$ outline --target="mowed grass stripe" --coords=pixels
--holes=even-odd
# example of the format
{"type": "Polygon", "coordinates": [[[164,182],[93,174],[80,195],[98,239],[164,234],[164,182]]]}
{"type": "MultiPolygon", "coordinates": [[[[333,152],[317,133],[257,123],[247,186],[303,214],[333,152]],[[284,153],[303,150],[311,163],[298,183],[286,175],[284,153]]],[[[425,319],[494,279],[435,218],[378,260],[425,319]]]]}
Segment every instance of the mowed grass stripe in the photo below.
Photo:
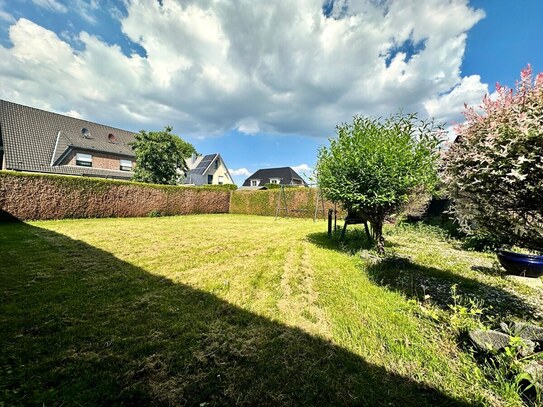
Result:
{"type": "MultiPolygon", "coordinates": [[[[2,300],[2,376],[1,395],[6,404],[33,402],[80,404],[142,403],[174,405],[257,405],[329,405],[346,404],[369,405],[487,405],[511,402],[489,385],[473,361],[459,349],[453,336],[416,312],[416,306],[405,294],[374,282],[366,262],[325,242],[323,222],[238,215],[201,215],[163,218],[66,220],[0,226],[0,243],[7,254],[0,261],[2,300]]],[[[397,251],[403,250],[401,233],[390,238],[399,241],[397,251]]]]}

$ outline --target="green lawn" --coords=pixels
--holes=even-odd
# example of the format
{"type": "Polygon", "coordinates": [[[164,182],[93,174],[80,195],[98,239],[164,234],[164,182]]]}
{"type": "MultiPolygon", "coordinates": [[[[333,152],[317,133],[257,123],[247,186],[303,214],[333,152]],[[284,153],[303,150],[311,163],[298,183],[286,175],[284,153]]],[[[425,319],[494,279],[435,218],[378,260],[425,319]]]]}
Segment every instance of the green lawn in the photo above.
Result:
{"type": "Polygon", "coordinates": [[[388,229],[388,250],[397,256],[380,263],[354,253],[356,232],[345,245],[326,238],[324,222],[237,215],[201,215],[161,218],[71,220],[6,224],[0,225],[0,405],[200,405],[387,405],[410,406],[461,405],[521,405],[517,395],[505,386],[496,383],[482,372],[446,322],[451,286],[458,283],[458,293],[486,300],[487,315],[499,321],[513,318],[536,319],[542,315],[536,292],[495,276],[490,255],[462,251],[456,242],[449,242],[432,229],[412,227],[388,229]]]}

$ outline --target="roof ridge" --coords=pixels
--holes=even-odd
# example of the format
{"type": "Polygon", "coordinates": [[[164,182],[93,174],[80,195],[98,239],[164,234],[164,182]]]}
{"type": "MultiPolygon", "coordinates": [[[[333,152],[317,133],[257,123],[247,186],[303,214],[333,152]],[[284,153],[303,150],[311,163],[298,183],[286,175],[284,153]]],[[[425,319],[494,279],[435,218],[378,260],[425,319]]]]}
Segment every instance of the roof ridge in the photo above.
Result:
{"type": "Polygon", "coordinates": [[[29,109],[35,110],[46,113],[68,118],[85,122],[93,125],[97,125],[131,133],[135,134],[138,132],[127,130],[112,126],[101,123],[91,121],[86,119],[74,117],[59,113],[39,108],[9,101],[0,98],[0,102],[6,103],[14,105],[23,107],[29,109]]]}

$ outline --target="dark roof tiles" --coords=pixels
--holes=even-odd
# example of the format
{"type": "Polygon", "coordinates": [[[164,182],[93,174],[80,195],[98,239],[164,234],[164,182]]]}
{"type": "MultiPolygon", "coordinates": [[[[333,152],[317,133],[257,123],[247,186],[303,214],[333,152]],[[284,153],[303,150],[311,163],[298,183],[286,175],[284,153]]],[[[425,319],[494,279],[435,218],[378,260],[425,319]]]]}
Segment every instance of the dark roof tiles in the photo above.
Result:
{"type": "Polygon", "coordinates": [[[5,150],[6,169],[39,172],[46,172],[73,175],[82,175],[127,178],[132,177],[130,172],[70,166],[51,166],[52,162],[57,162],[61,156],[71,149],[102,152],[127,157],[135,157],[130,144],[134,139],[134,133],[92,122],[13,103],[8,101],[0,100],[0,134],[5,150]],[[88,137],[84,137],[82,129],[88,129],[88,137]],[[110,134],[114,135],[114,144],[110,140],[110,134]]]}
{"type": "Polygon", "coordinates": [[[280,182],[279,183],[283,185],[290,185],[294,184],[291,180],[299,180],[304,184],[302,185],[307,185],[303,178],[298,174],[290,167],[279,167],[281,168],[276,168],[260,169],[253,174],[244,181],[243,186],[250,186],[250,180],[252,179],[261,180],[260,185],[262,185],[270,183],[272,178],[273,179],[279,178],[280,182]]]}

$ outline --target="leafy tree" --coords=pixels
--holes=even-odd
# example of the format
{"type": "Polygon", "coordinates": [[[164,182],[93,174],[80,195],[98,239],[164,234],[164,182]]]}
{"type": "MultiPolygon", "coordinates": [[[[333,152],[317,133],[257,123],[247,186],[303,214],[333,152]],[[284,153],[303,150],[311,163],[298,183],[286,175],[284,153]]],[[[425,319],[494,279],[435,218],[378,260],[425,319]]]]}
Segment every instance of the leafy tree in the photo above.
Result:
{"type": "Polygon", "coordinates": [[[372,230],[371,234],[376,243],[377,253],[384,254],[383,225],[387,216],[391,214],[407,201],[412,191],[422,188],[433,189],[437,182],[436,164],[438,157],[437,149],[440,143],[442,129],[431,121],[420,121],[415,114],[408,115],[396,114],[383,121],[374,118],[355,116],[352,124],[342,124],[336,128],[337,138],[330,140],[330,147],[320,147],[317,168],[319,185],[326,197],[343,205],[349,213],[369,222],[372,230]]]}
{"type": "Polygon", "coordinates": [[[451,194],[455,202],[455,212],[465,230],[479,237],[486,236],[502,243],[515,244],[531,249],[541,251],[543,247],[543,75],[539,73],[534,82],[530,66],[521,71],[521,79],[514,90],[496,85],[496,99],[485,96],[479,108],[467,107],[464,113],[467,121],[456,128],[458,136],[446,155],[446,180],[451,194]]]}
{"type": "Polygon", "coordinates": [[[159,184],[168,184],[175,185],[181,173],[186,171],[187,167],[184,159],[196,152],[195,148],[189,143],[181,139],[172,133],[172,127],[167,127],[162,131],[154,131],[149,132],[142,130],[134,136],[136,140],[132,145],[135,155],[136,165],[133,178],[136,181],[159,184]]]}

